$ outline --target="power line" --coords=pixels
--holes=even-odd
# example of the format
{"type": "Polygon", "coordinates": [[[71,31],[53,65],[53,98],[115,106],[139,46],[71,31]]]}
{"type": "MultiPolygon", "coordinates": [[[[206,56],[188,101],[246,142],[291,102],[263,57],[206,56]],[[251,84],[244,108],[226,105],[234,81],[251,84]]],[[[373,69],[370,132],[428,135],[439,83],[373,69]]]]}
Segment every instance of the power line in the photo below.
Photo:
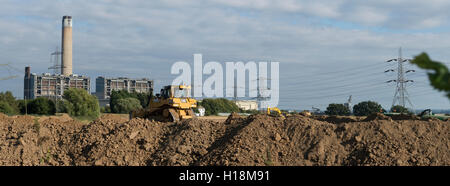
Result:
{"type": "Polygon", "coordinates": [[[329,95],[313,96],[301,96],[297,95],[298,98],[307,99],[322,99],[330,97],[344,96],[348,96],[350,94],[355,95],[359,95],[356,93],[372,93],[382,91],[384,91],[377,88],[375,91],[371,91],[374,89],[372,88],[373,89],[356,90],[352,90],[349,92],[334,94],[329,95]]]}
{"type": "MultiPolygon", "coordinates": [[[[353,80],[359,77],[378,77],[378,79],[382,78],[384,78],[380,76],[384,74],[385,73],[378,72],[375,72],[371,73],[363,73],[359,74],[355,73],[346,75],[341,75],[333,77],[323,78],[312,78],[310,77],[306,79],[306,78],[302,81],[298,81],[291,83],[290,87],[291,86],[295,86],[303,84],[307,84],[311,83],[313,85],[322,85],[319,83],[325,82],[327,83],[334,82],[338,83],[346,81],[353,80]]],[[[294,78],[288,78],[291,79],[296,79],[294,78]]]]}
{"type": "MultiPolygon", "coordinates": [[[[369,84],[362,87],[343,87],[347,89],[343,90],[340,90],[338,91],[331,89],[324,88],[324,89],[316,91],[285,91],[291,94],[300,94],[305,93],[312,94],[316,95],[322,92],[326,92],[341,93],[348,93],[359,92],[362,90],[374,90],[372,89],[378,90],[382,90],[384,89],[379,89],[385,84],[383,83],[378,83],[378,82],[374,84],[369,84]]],[[[323,95],[322,93],[321,95],[323,95]]]]}
{"type": "Polygon", "coordinates": [[[372,66],[367,66],[370,68],[356,68],[356,70],[351,70],[354,68],[342,70],[337,72],[331,72],[321,71],[315,74],[300,74],[292,76],[287,76],[291,79],[298,79],[303,80],[301,79],[309,80],[314,78],[315,76],[314,80],[333,80],[337,78],[348,77],[362,75],[375,75],[380,73],[376,72],[378,73],[366,74],[366,73],[368,69],[373,68],[372,66]],[[315,78],[318,77],[320,78],[315,78]]]}
{"type": "Polygon", "coordinates": [[[341,69],[333,71],[323,71],[323,67],[316,67],[319,68],[321,70],[320,73],[321,74],[296,74],[296,76],[290,76],[291,78],[304,77],[311,77],[311,75],[318,76],[325,76],[331,74],[335,75],[341,73],[345,73],[359,71],[361,70],[364,71],[368,69],[375,67],[373,66],[378,66],[381,64],[379,63],[373,63],[375,64],[363,65],[365,66],[360,66],[353,68],[349,68],[341,69]]]}
{"type": "Polygon", "coordinates": [[[363,87],[369,85],[369,86],[372,84],[368,84],[367,81],[372,81],[376,82],[373,84],[384,84],[384,82],[380,81],[380,78],[373,78],[371,79],[357,79],[361,81],[351,82],[343,84],[332,83],[333,85],[334,86],[329,86],[322,84],[319,83],[315,85],[311,86],[312,85],[293,86],[284,86],[287,90],[302,91],[308,91],[323,90],[325,89],[329,91],[334,88],[349,88],[362,87],[358,85],[363,85],[362,88],[363,87]]]}
{"type": "Polygon", "coordinates": [[[0,80],[6,80],[13,79],[18,77],[17,75],[13,75],[11,72],[11,70],[17,71],[17,69],[16,69],[9,64],[0,64],[0,66],[4,66],[8,72],[9,76],[5,77],[0,77],[0,80]]]}

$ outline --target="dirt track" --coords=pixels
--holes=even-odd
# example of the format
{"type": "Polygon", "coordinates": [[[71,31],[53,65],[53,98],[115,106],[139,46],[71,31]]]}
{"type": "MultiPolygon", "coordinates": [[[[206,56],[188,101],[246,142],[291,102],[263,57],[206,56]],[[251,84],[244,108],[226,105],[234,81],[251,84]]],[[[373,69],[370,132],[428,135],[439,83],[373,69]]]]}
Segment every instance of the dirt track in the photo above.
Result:
{"type": "Polygon", "coordinates": [[[128,120],[117,115],[105,115],[93,122],[86,124],[73,120],[69,116],[49,117],[17,116],[9,117],[0,113],[0,165],[446,165],[450,165],[450,123],[437,120],[397,119],[393,120],[387,116],[377,115],[366,118],[345,118],[319,117],[311,118],[299,115],[290,116],[285,119],[263,115],[254,115],[244,118],[234,115],[224,121],[217,119],[197,119],[187,120],[181,123],[163,123],[141,119],[128,120]]]}

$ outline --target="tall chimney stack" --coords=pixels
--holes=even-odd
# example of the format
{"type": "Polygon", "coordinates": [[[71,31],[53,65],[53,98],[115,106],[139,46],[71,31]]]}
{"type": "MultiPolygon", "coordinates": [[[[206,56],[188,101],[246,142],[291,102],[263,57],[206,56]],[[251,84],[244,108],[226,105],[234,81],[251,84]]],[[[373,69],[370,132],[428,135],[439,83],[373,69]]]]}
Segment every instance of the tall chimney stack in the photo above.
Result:
{"type": "Polygon", "coordinates": [[[62,60],[61,67],[61,74],[65,76],[69,76],[72,75],[72,24],[72,17],[70,16],[63,16],[62,25],[62,57],[61,62],[62,60]]]}

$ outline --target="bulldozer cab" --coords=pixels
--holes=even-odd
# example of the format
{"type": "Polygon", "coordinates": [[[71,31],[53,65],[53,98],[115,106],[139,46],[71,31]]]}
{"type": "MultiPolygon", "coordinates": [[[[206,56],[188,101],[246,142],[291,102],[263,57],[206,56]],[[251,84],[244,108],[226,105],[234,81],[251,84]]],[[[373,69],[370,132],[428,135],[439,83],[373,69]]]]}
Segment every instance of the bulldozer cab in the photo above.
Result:
{"type": "Polygon", "coordinates": [[[166,86],[162,89],[161,90],[159,97],[166,99],[171,98],[189,98],[190,96],[190,86],[178,85],[180,86],[172,85],[168,85],[170,86],[166,86]]]}

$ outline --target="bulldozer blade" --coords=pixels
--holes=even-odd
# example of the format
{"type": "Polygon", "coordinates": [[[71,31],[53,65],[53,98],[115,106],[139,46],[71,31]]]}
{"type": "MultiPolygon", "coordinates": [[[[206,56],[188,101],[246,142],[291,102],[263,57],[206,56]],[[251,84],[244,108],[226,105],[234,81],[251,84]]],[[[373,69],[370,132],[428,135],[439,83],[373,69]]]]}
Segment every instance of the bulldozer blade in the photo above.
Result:
{"type": "Polygon", "coordinates": [[[168,112],[169,110],[169,114],[173,122],[177,122],[180,121],[180,117],[178,113],[173,109],[169,109],[168,112]]]}
{"type": "Polygon", "coordinates": [[[191,109],[187,111],[187,115],[190,116],[195,117],[194,111],[191,109]]]}

